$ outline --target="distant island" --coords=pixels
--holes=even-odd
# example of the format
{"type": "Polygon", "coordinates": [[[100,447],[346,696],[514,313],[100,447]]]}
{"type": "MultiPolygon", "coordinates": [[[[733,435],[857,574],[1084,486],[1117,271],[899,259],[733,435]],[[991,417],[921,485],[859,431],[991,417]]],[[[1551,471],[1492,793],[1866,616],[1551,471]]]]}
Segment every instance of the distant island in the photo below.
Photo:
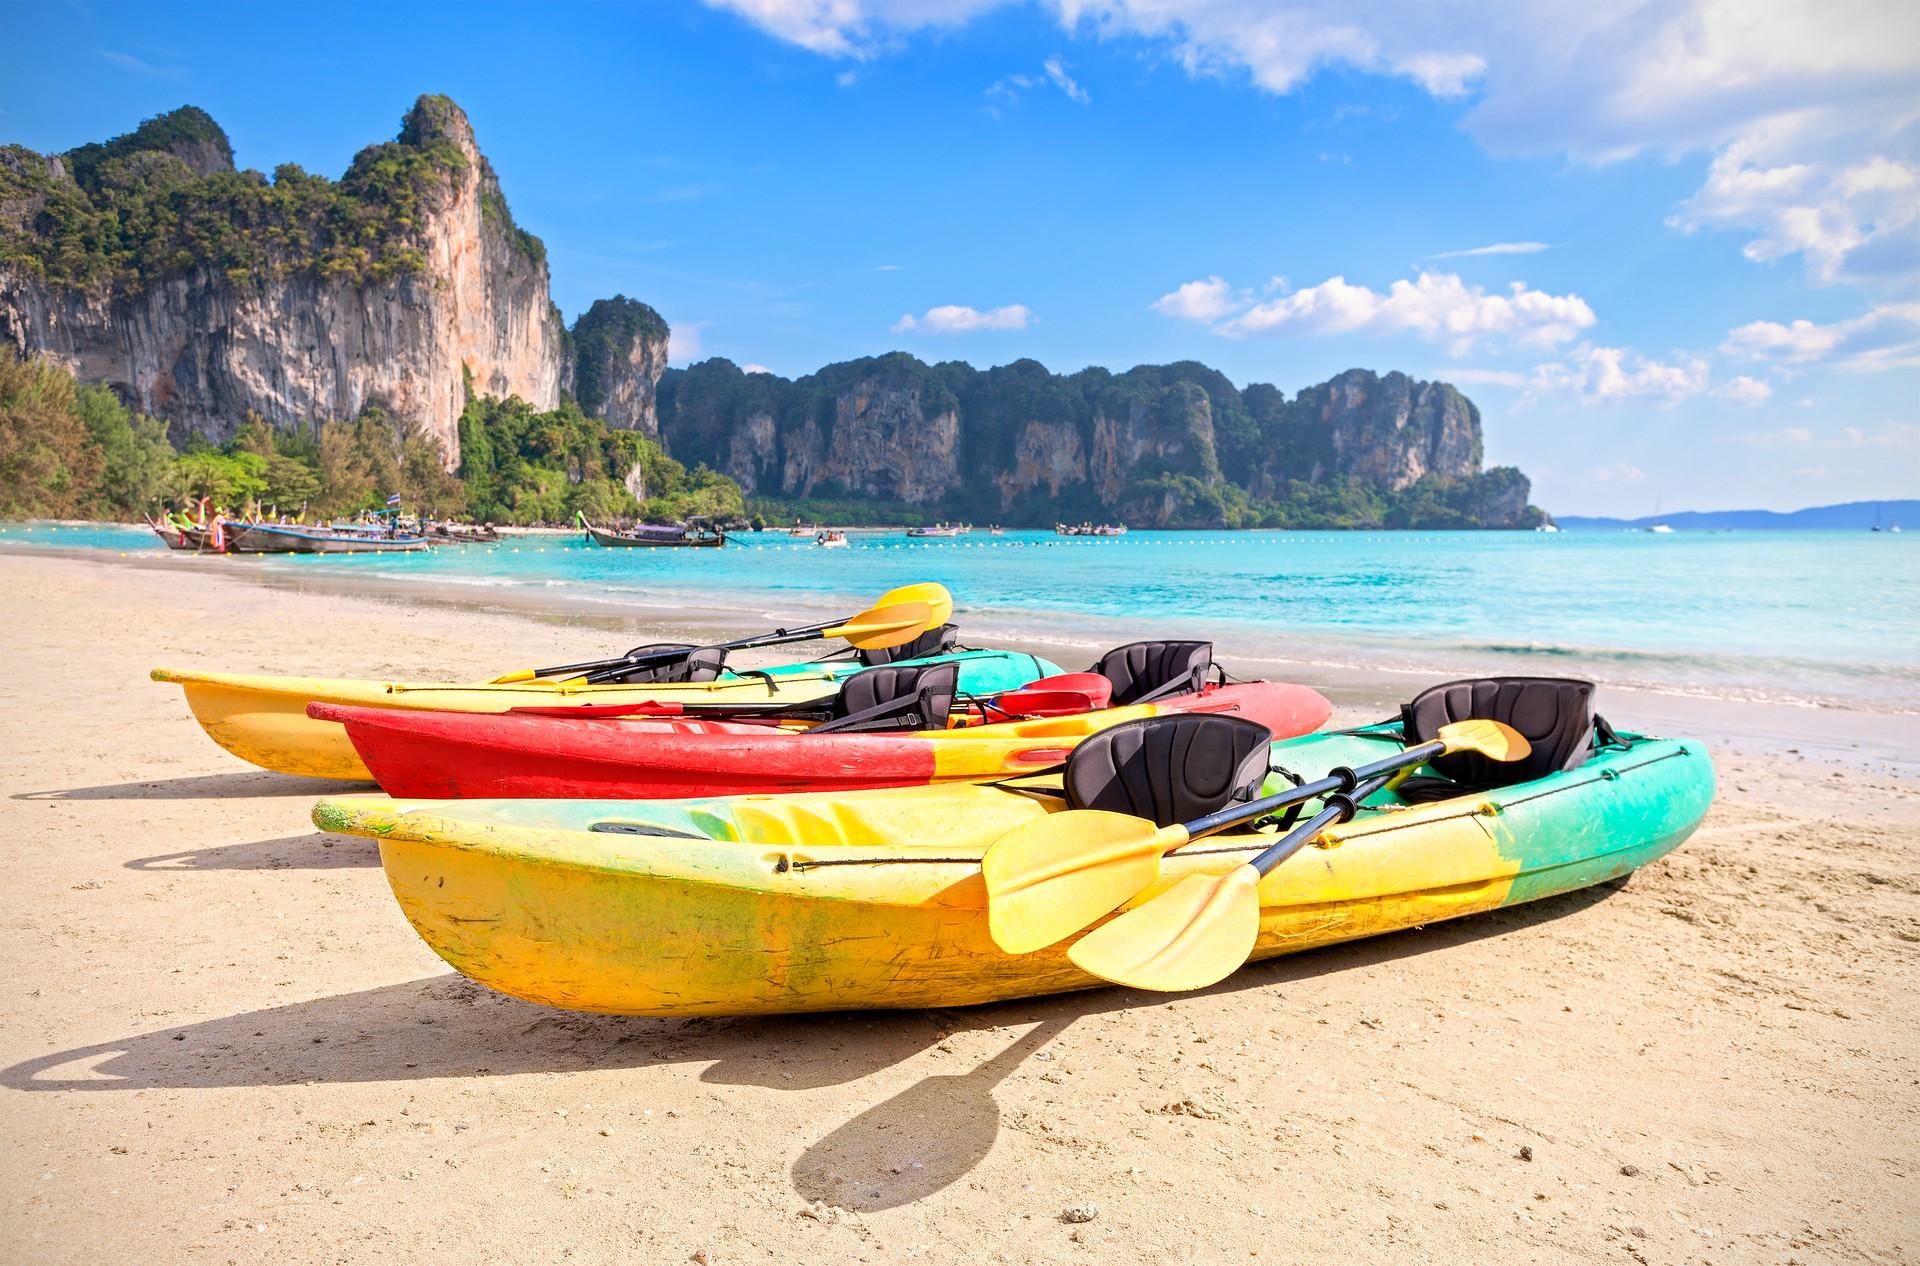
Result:
{"type": "Polygon", "coordinates": [[[228,136],[204,111],[184,106],[123,136],[53,155],[0,147],[0,515],[134,516],[163,498],[208,497],[330,514],[361,509],[396,491],[421,509],[502,523],[692,516],[861,523],[1123,521],[1138,527],[1529,528],[1546,522],[1520,470],[1483,467],[1480,412],[1452,385],[1356,368],[1292,396],[1264,383],[1241,388],[1198,362],[1057,374],[1029,359],[987,369],[896,353],[835,364],[793,381],[716,360],[668,371],[668,324],[647,304],[619,295],[597,301],[568,328],[551,298],[545,244],[518,224],[462,110],[447,97],[421,96],[392,140],[362,149],[338,181],[284,163],[269,175],[235,169],[228,136]]]}
{"type": "Polygon", "coordinates": [[[1907,531],[1920,527],[1920,500],[1860,501],[1813,507],[1790,512],[1747,510],[1683,512],[1633,519],[1581,516],[1557,516],[1556,523],[1567,530],[1631,530],[1648,528],[1659,521],[1679,531],[1743,529],[1833,530],[1870,530],[1874,527],[1903,526],[1907,531]]]}

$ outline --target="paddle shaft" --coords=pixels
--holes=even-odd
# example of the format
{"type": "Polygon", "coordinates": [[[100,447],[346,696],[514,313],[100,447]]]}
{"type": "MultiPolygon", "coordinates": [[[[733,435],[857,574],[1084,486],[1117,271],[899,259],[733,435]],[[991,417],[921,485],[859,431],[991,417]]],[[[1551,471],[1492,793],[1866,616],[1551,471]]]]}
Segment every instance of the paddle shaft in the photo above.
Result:
{"type": "Polygon", "coordinates": [[[1351,790],[1334,792],[1323,809],[1256,857],[1250,864],[1263,877],[1316,838],[1327,828],[1352,818],[1363,800],[1385,786],[1391,779],[1392,773],[1385,773],[1359,781],[1351,790]]]}
{"type": "MultiPolygon", "coordinates": [[[[1184,824],[1188,840],[1194,840],[1314,798],[1329,795],[1357,795],[1361,785],[1379,777],[1417,766],[1447,751],[1446,743],[1435,740],[1356,767],[1338,769],[1327,776],[1275,795],[1238,805],[1230,806],[1184,824]]],[[[1384,784],[1383,779],[1364,793],[1370,794],[1384,784]]]]}
{"type": "MultiPolygon", "coordinates": [[[[670,661],[686,653],[681,651],[664,651],[642,656],[626,655],[598,660],[537,669],[534,676],[541,677],[589,672],[618,668],[624,671],[628,668],[670,661]]],[[[791,629],[778,629],[770,633],[718,644],[718,648],[730,650],[782,644],[786,642],[814,639],[822,631],[835,625],[836,621],[826,621],[818,624],[791,629]]]]}

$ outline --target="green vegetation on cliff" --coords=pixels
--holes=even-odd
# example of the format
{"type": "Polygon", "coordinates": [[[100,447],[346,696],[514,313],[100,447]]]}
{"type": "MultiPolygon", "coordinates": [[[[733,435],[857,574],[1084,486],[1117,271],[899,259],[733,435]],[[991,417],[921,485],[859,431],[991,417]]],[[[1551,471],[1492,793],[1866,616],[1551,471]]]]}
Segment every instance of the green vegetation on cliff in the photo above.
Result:
{"type": "MultiPolygon", "coordinates": [[[[256,171],[234,171],[227,137],[206,113],[188,106],[146,121],[132,134],[47,157],[18,146],[0,147],[0,266],[23,267],[54,283],[135,294],[165,277],[202,266],[222,273],[239,285],[302,274],[361,283],[418,275],[427,267],[422,225],[430,205],[465,175],[470,163],[461,141],[469,135],[464,116],[447,97],[422,96],[404,118],[397,139],[361,149],[338,182],[288,163],[277,167],[271,179],[256,171]]],[[[540,240],[515,227],[491,172],[483,172],[482,213],[507,230],[516,250],[537,261],[545,257],[540,240]]]]}
{"type": "Polygon", "coordinates": [[[227,444],[215,447],[194,436],[177,452],[161,420],[131,413],[105,385],[79,386],[67,370],[46,358],[25,359],[0,348],[0,518],[63,517],[130,519],[156,511],[162,503],[207,499],[234,512],[253,506],[315,518],[381,507],[396,492],[409,510],[507,524],[569,524],[577,511],[593,519],[636,518],[669,523],[697,515],[743,518],[745,506],[736,483],[702,466],[690,472],[642,434],[610,428],[569,402],[542,413],[518,399],[474,398],[461,418],[463,458],[458,474],[447,471],[441,442],[378,408],[308,427],[276,428],[250,415],[227,444]]]}
{"type": "Polygon", "coordinates": [[[574,325],[571,332],[576,361],[575,396],[584,411],[599,413],[610,390],[609,378],[626,368],[628,355],[636,339],[665,340],[669,334],[668,324],[655,309],[644,303],[616,294],[613,298],[596,300],[574,325]]]}

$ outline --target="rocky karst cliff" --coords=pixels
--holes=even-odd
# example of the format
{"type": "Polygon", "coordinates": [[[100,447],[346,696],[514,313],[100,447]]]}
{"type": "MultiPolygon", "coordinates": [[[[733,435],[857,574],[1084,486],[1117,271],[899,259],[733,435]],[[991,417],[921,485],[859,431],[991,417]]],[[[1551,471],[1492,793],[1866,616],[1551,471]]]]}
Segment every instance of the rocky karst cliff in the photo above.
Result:
{"type": "MultiPolygon", "coordinates": [[[[87,381],[106,381],[136,408],[166,418],[175,432],[228,437],[250,410],[281,426],[307,424],[379,407],[440,437],[451,461],[457,456],[457,420],[469,389],[552,408],[576,378],[570,338],[551,299],[543,245],[517,226],[464,113],[447,98],[428,96],[407,112],[397,139],[362,151],[338,183],[284,164],[272,176],[234,170],[228,139],[207,115],[189,107],[150,121],[130,135],[51,157],[10,146],[0,151],[0,339],[25,351],[52,354],[87,381]]],[[[622,348],[601,337],[594,379],[615,423],[653,432],[652,386],[664,364],[665,324],[636,303],[658,330],[636,331],[622,348]]]]}
{"type": "Polygon", "coordinates": [[[1355,369],[1292,398],[1262,383],[1241,391],[1217,372],[1192,362],[1060,376],[1029,360],[981,371],[959,362],[930,365],[897,353],[833,366],[794,381],[743,372],[723,359],[668,373],[660,386],[661,435],[678,460],[706,463],[735,478],[750,495],[788,499],[859,500],[1013,523],[1046,523],[1060,517],[1126,517],[1137,523],[1193,525],[1258,522],[1268,506],[1326,487],[1379,498],[1382,519],[1401,501],[1424,499],[1443,520],[1504,527],[1530,524],[1526,479],[1516,471],[1482,471],[1480,414],[1454,387],[1355,369]]]}
{"type": "Polygon", "coordinates": [[[610,299],[596,300],[572,328],[576,370],[572,388],[581,407],[591,415],[603,416],[611,425],[657,437],[656,386],[667,364],[670,330],[663,318],[652,307],[619,294],[610,299]]]}

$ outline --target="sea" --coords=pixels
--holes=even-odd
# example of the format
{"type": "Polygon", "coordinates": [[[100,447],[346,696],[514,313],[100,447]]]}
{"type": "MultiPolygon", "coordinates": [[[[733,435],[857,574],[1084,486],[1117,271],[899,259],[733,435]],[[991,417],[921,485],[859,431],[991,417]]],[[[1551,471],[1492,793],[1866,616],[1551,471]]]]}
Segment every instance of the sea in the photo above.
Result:
{"type": "Polygon", "coordinates": [[[288,581],[350,579],[396,589],[496,599],[500,605],[664,619],[715,615],[745,631],[859,610],[893,586],[933,579],[952,590],[963,640],[981,646],[1002,638],[1045,651],[1069,669],[1084,667],[1100,648],[1143,637],[1213,638],[1222,657],[1434,676],[1487,672],[1593,676],[1603,682],[1680,694],[1920,715],[1920,534],[1775,530],[1491,532],[1132,532],[1117,538],[1067,538],[1035,530],[911,540],[898,531],[849,531],[850,548],[827,550],[781,532],[742,533],[722,550],[605,549],[571,535],[520,535],[493,546],[449,546],[418,554],[249,558],[173,555],[144,527],[0,523],[0,548],[102,551],[191,569],[258,568],[288,581]]]}

